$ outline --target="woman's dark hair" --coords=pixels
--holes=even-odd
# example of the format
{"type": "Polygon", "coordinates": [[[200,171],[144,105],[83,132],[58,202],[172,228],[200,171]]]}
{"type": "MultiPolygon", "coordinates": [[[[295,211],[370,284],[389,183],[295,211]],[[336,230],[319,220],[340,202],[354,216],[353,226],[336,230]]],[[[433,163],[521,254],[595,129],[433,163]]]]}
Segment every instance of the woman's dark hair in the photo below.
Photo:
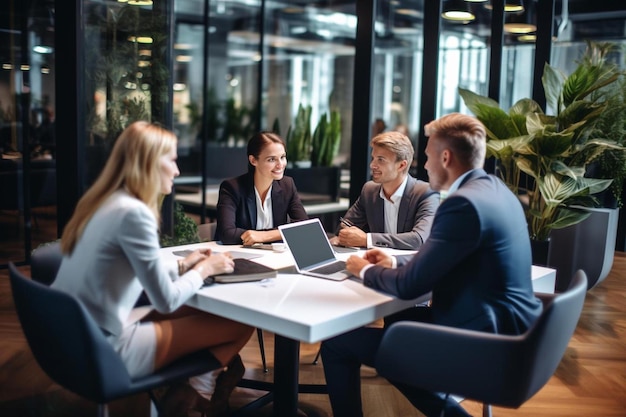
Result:
{"type": "MultiPolygon", "coordinates": [[[[282,145],[286,148],[285,142],[283,140],[279,135],[273,132],[267,131],[261,131],[252,136],[249,140],[247,146],[247,155],[250,156],[251,155],[258,159],[259,156],[264,148],[268,145],[272,143],[277,143],[282,145]]],[[[248,171],[253,173],[254,167],[248,161],[248,171]]]]}

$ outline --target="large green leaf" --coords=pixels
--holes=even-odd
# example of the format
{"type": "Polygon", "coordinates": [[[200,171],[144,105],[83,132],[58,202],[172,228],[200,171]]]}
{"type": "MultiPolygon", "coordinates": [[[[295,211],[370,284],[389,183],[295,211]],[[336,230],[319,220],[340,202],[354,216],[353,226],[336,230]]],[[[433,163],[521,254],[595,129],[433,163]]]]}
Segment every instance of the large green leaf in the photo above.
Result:
{"type": "Polygon", "coordinates": [[[488,97],[477,94],[469,90],[459,87],[458,91],[464,102],[467,107],[477,116],[479,116],[480,109],[476,105],[480,104],[484,106],[489,107],[499,108],[499,104],[494,100],[488,97]]]}
{"type": "Polygon", "coordinates": [[[546,100],[549,106],[557,110],[559,106],[561,92],[565,77],[557,70],[546,63],[544,66],[544,70],[542,78],[546,100]]]}
{"type": "Polygon", "coordinates": [[[488,97],[482,96],[460,87],[458,90],[465,104],[485,126],[487,130],[487,135],[489,139],[506,139],[524,134],[518,127],[519,124],[514,122],[506,112],[500,108],[498,103],[488,97]]]}
{"type": "Polygon", "coordinates": [[[559,229],[567,227],[578,223],[584,220],[592,214],[587,210],[565,207],[558,209],[556,216],[549,226],[553,229],[559,229]]]}

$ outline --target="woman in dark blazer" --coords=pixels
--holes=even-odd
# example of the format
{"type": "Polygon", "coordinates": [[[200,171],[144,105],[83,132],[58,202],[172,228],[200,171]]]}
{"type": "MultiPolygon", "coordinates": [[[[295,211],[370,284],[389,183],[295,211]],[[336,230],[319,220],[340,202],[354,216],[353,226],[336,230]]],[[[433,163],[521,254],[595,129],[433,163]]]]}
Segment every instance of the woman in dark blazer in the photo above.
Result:
{"type": "Polygon", "coordinates": [[[277,227],[290,221],[300,221],[308,218],[297,192],[293,179],[283,175],[287,162],[284,142],[277,134],[269,132],[261,132],[256,134],[248,141],[247,150],[249,165],[249,172],[241,176],[223,181],[220,186],[217,208],[217,221],[216,240],[220,240],[225,244],[238,244],[251,245],[257,243],[280,241],[281,237],[277,227]]]}

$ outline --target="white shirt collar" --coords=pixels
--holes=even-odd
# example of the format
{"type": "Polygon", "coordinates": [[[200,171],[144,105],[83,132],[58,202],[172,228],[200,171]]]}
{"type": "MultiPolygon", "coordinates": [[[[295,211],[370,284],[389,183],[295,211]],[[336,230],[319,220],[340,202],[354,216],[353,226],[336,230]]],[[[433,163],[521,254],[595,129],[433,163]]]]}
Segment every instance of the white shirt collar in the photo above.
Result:
{"type": "Polygon", "coordinates": [[[458,189],[465,178],[471,173],[477,169],[473,169],[466,172],[457,178],[452,184],[448,190],[441,190],[440,193],[440,199],[443,201],[446,197],[454,192],[458,189]]]}
{"type": "MultiPolygon", "coordinates": [[[[397,189],[390,197],[391,203],[392,201],[395,205],[401,199],[404,193],[408,180],[408,175],[405,175],[404,179],[400,186],[397,189]]],[[[384,193],[383,187],[381,186],[379,193],[380,196],[383,200],[388,201],[384,193]]]]}

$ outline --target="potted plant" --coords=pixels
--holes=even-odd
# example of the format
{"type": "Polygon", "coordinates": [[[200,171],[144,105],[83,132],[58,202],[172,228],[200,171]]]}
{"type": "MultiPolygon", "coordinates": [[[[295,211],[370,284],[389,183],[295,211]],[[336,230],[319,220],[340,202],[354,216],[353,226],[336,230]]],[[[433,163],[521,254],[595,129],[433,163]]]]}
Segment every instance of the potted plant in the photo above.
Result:
{"type": "Polygon", "coordinates": [[[161,247],[167,247],[201,242],[198,233],[198,226],[192,218],[191,218],[185,213],[181,204],[175,201],[174,206],[174,227],[173,236],[163,233],[160,234],[160,243],[161,247]]]}
{"type": "MultiPolygon", "coordinates": [[[[326,112],[321,117],[311,135],[311,106],[299,106],[293,129],[290,125],[286,138],[288,159],[293,161],[287,170],[286,175],[291,176],[295,182],[302,199],[308,203],[319,202],[338,201],[340,196],[340,167],[331,165],[338,152],[341,138],[341,120],[339,112],[334,110],[330,112],[330,118],[326,112]]],[[[274,122],[274,131],[280,135],[278,121],[274,122]]]]}
{"type": "Polygon", "coordinates": [[[337,156],[341,139],[341,119],[338,111],[334,110],[330,112],[330,120],[325,112],[322,116],[314,131],[312,139],[312,145],[311,156],[312,166],[332,166],[334,158],[337,156]]]}
{"type": "Polygon", "coordinates": [[[311,144],[311,127],[310,123],[312,107],[310,105],[305,107],[301,103],[298,108],[293,128],[290,124],[286,137],[287,153],[288,158],[292,161],[294,166],[310,166],[311,144]],[[306,161],[306,164],[301,164],[306,161]]]}
{"type": "MultiPolygon", "coordinates": [[[[607,45],[590,43],[576,70],[567,77],[548,64],[545,65],[542,80],[548,104],[555,111],[554,115],[547,115],[536,102],[527,98],[518,101],[506,112],[500,108],[497,102],[464,89],[459,90],[466,105],[487,128],[487,156],[496,158],[497,165],[496,172],[525,204],[530,237],[534,242],[548,242],[552,231],[580,223],[591,215],[587,208],[597,207],[599,203],[596,195],[609,187],[612,179],[590,178],[586,176],[588,166],[606,152],[624,152],[624,147],[607,139],[598,128],[603,113],[609,105],[609,89],[623,74],[614,66],[606,63],[607,45]]],[[[546,264],[547,260],[537,261],[533,262],[546,264]]]]}

